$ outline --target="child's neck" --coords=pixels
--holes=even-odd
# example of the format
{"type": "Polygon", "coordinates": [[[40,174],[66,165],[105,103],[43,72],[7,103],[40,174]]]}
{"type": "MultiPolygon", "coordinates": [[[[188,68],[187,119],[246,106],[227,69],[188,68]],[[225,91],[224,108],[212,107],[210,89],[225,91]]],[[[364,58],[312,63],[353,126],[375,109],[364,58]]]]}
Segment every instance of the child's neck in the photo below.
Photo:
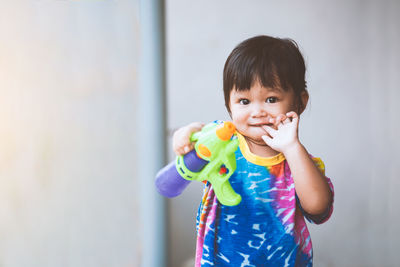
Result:
{"type": "Polygon", "coordinates": [[[245,137],[245,139],[250,151],[251,152],[256,155],[262,157],[272,157],[278,155],[280,152],[277,151],[268,146],[267,144],[263,143],[259,143],[245,137]]]}

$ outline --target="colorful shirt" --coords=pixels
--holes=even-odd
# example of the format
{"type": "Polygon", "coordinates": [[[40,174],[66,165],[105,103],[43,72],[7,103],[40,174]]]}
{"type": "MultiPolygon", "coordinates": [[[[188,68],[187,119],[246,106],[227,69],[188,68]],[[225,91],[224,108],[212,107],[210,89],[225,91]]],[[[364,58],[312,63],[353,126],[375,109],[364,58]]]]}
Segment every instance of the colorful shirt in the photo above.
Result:
{"type": "MultiPolygon", "coordinates": [[[[302,209],[296,195],[292,176],[287,162],[282,154],[269,158],[263,158],[251,153],[244,138],[239,135],[239,148],[236,152],[237,169],[230,179],[231,184],[236,193],[242,195],[242,200],[238,206],[225,206],[219,203],[210,183],[206,184],[197,217],[197,233],[196,266],[312,266],[312,245],[310,235],[304,217],[315,223],[321,223],[328,220],[333,210],[331,206],[324,216],[319,218],[314,218],[305,213],[302,209]]],[[[316,157],[312,159],[324,174],[324,166],[322,161],[316,157]]],[[[333,194],[333,187],[328,177],[328,182],[333,194]]]]}

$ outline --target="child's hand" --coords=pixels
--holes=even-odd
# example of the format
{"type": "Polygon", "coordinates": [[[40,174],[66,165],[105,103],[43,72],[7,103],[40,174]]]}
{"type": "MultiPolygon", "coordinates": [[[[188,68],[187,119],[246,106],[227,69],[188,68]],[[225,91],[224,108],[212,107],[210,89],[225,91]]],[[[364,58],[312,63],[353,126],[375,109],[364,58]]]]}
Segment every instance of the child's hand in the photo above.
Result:
{"type": "Polygon", "coordinates": [[[174,151],[178,156],[183,155],[189,152],[194,149],[194,143],[190,142],[190,138],[192,134],[199,131],[203,128],[204,124],[199,122],[194,122],[175,131],[173,135],[173,149],[174,151]]]}
{"type": "Polygon", "coordinates": [[[268,134],[263,136],[262,137],[265,143],[273,149],[283,153],[292,146],[299,143],[298,136],[298,127],[299,117],[295,112],[291,111],[286,114],[286,116],[282,114],[277,116],[275,119],[275,130],[273,127],[265,125],[263,128],[268,134]]]}

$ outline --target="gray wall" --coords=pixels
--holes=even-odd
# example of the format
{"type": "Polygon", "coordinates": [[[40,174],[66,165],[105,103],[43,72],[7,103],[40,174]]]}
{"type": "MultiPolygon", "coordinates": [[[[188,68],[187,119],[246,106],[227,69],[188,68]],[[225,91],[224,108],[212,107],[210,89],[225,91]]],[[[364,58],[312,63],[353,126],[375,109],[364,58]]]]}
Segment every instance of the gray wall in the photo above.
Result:
{"type": "MultiPolygon", "coordinates": [[[[170,132],[192,121],[209,121],[228,118],[224,107],[222,89],[222,69],[226,58],[235,45],[246,38],[261,34],[292,38],[298,42],[305,57],[308,68],[307,74],[310,102],[301,119],[300,136],[310,153],[321,157],[326,163],[327,175],[332,178],[336,193],[334,214],[330,221],[320,226],[310,226],[314,246],[315,266],[398,266],[398,252],[400,248],[397,239],[400,235],[397,223],[400,219],[400,195],[395,193],[399,185],[400,161],[397,155],[400,148],[399,135],[399,106],[400,38],[400,2],[396,1],[235,1],[193,1],[171,0],[167,2],[168,122],[170,132]]],[[[180,197],[169,201],[170,243],[170,266],[190,266],[195,244],[195,215],[202,191],[201,183],[192,183],[180,197]]],[[[174,157],[170,150],[170,160],[174,157]]]]}
{"type": "Polygon", "coordinates": [[[136,107],[139,22],[138,24],[138,1],[1,1],[0,16],[0,266],[9,267],[80,266],[84,267],[115,266],[139,266],[140,256],[140,242],[137,237],[139,201],[135,187],[138,181],[135,149],[137,145],[135,139],[137,127],[134,122],[136,107]]]}
{"type": "MultiPolygon", "coordinates": [[[[0,266],[12,267],[29,266],[139,266],[143,255],[139,206],[146,207],[139,198],[137,169],[145,158],[137,153],[137,87],[140,29],[138,0],[72,1],[62,0],[14,1],[2,1],[0,12],[0,266]]],[[[259,34],[294,38],[300,45],[308,64],[308,82],[311,100],[301,120],[301,139],[310,152],[323,158],[336,189],[335,211],[331,220],[322,226],[310,227],[314,242],[316,266],[396,266],[399,232],[396,223],[400,218],[397,189],[400,162],[396,152],[400,150],[398,108],[396,103],[399,98],[399,22],[400,5],[398,1],[227,1],[194,1],[166,0],[167,21],[168,93],[167,98],[169,132],[191,121],[209,121],[228,118],[223,102],[221,77],[224,61],[234,46],[244,39],[259,34]]],[[[195,216],[202,188],[201,183],[192,183],[180,197],[169,201],[168,210],[170,267],[179,267],[190,262],[194,252],[195,236],[195,216]]]]}

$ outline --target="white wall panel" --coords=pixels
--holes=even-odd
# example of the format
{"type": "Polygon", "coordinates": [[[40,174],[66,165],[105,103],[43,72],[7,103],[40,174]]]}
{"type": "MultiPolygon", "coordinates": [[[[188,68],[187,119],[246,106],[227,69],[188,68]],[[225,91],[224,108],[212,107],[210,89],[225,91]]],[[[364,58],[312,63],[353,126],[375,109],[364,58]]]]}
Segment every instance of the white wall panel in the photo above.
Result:
{"type": "Polygon", "coordinates": [[[137,126],[134,121],[136,108],[138,47],[137,42],[139,34],[137,1],[2,1],[0,11],[0,235],[0,266],[10,267],[77,266],[87,267],[112,266],[138,266],[140,245],[138,238],[138,200],[135,186],[138,155],[135,154],[137,126]]]}

